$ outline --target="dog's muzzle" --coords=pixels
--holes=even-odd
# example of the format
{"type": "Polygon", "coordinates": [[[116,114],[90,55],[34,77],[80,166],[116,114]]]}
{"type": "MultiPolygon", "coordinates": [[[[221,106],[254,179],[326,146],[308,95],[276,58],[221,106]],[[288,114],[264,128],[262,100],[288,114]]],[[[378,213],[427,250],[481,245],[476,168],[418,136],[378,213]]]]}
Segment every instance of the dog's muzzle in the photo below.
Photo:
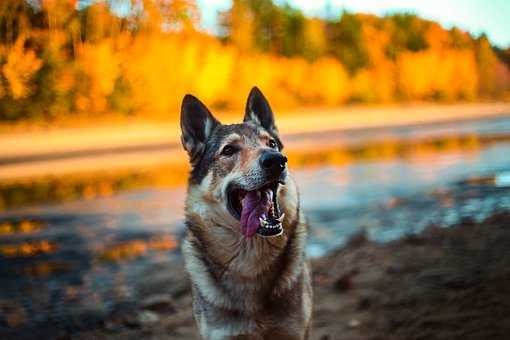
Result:
{"type": "Polygon", "coordinates": [[[272,151],[264,151],[260,157],[259,160],[260,165],[268,177],[278,177],[282,174],[286,167],[287,159],[284,155],[279,152],[271,150],[272,151]]]}
{"type": "Polygon", "coordinates": [[[271,150],[263,152],[259,159],[259,164],[263,174],[261,178],[260,185],[248,187],[229,185],[227,192],[228,201],[227,208],[233,216],[240,220],[242,234],[247,237],[251,237],[257,234],[260,236],[267,237],[280,236],[283,232],[283,224],[284,214],[281,214],[278,199],[278,190],[280,184],[285,184],[287,158],[279,152],[271,150]]]}

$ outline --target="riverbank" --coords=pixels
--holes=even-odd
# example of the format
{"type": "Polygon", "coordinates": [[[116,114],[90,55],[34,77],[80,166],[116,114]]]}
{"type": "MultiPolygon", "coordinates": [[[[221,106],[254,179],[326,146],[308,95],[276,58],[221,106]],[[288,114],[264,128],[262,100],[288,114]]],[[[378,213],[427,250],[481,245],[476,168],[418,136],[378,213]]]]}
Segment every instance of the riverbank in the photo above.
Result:
{"type": "MultiPolygon", "coordinates": [[[[0,179],[25,178],[86,172],[117,169],[124,169],[155,166],[163,163],[176,165],[185,163],[186,157],[180,146],[178,123],[173,121],[148,121],[136,118],[113,121],[97,121],[95,125],[88,121],[83,122],[83,126],[79,125],[47,126],[0,126],[0,143],[2,150],[0,157],[0,179]]],[[[277,113],[277,121],[288,151],[309,147],[317,134],[322,134],[332,131],[349,131],[361,129],[375,129],[385,127],[397,127],[472,120],[505,116],[510,114],[510,103],[479,103],[442,105],[432,104],[387,106],[383,107],[357,106],[332,109],[305,109],[292,112],[277,113]]],[[[224,122],[240,121],[242,115],[221,114],[217,116],[224,122]]],[[[325,145],[322,138],[321,145],[325,145]]]]}
{"type": "MultiPolygon", "coordinates": [[[[468,219],[450,228],[431,226],[420,234],[385,244],[370,243],[363,235],[354,236],[347,245],[325,257],[312,261],[314,290],[314,322],[312,339],[463,339],[506,339],[510,331],[510,253],[507,248],[510,243],[510,212],[502,212],[493,215],[479,224],[468,219]]],[[[142,295],[136,307],[120,307],[99,322],[99,328],[71,336],[78,339],[134,339],[147,338],[170,339],[199,339],[191,314],[191,301],[189,283],[180,262],[171,262],[146,268],[143,281],[138,288],[142,295]]]]}

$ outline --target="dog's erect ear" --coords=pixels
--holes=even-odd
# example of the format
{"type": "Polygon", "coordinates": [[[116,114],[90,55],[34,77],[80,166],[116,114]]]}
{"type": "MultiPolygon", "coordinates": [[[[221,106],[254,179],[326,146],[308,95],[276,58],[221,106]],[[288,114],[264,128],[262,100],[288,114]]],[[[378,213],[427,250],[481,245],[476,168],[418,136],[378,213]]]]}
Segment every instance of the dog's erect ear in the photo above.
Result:
{"type": "Polygon", "coordinates": [[[260,125],[268,131],[276,135],[278,131],[275,124],[274,117],[273,113],[269,104],[267,100],[262,93],[257,87],[253,87],[250,92],[248,98],[245,111],[244,122],[250,121],[256,123],[260,125]]]}
{"type": "Polygon", "coordinates": [[[206,141],[210,136],[216,126],[220,125],[220,122],[214,118],[210,112],[204,104],[194,96],[187,94],[183,99],[181,107],[181,118],[180,123],[182,132],[181,139],[184,148],[188,153],[192,164],[196,162],[199,157],[204,150],[206,141]]]}

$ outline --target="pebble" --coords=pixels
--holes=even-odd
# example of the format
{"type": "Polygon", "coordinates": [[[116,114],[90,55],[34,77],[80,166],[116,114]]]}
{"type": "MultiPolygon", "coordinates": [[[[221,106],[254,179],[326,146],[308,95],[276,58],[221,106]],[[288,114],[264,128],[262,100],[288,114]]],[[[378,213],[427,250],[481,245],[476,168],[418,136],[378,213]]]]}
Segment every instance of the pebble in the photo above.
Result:
{"type": "Polygon", "coordinates": [[[355,319],[351,319],[348,324],[350,328],[355,328],[359,327],[361,323],[360,322],[359,320],[355,319]]]}
{"type": "Polygon", "coordinates": [[[140,311],[137,316],[137,319],[141,326],[150,325],[152,325],[156,323],[160,320],[159,316],[155,313],[150,311],[144,310],[145,311],[140,311]]]}
{"type": "Polygon", "coordinates": [[[140,328],[154,325],[156,323],[160,320],[160,318],[157,313],[147,310],[137,311],[134,315],[127,316],[124,320],[124,322],[127,326],[135,328],[140,328]]]}
{"type": "Polygon", "coordinates": [[[149,310],[154,312],[163,313],[173,313],[177,309],[175,309],[172,297],[168,294],[155,294],[147,297],[142,300],[140,304],[140,308],[144,310],[149,310]]]}

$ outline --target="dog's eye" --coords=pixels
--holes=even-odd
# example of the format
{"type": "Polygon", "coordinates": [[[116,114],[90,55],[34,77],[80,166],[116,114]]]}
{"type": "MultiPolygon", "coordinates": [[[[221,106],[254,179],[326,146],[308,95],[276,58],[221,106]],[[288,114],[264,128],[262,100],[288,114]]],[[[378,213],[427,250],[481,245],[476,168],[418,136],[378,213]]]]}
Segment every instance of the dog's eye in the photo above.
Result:
{"type": "Polygon", "coordinates": [[[231,145],[227,145],[222,149],[221,154],[221,155],[228,156],[230,156],[234,154],[237,150],[237,148],[231,145]]]}
{"type": "Polygon", "coordinates": [[[271,148],[275,149],[277,148],[277,144],[275,140],[271,139],[270,141],[269,139],[268,146],[271,148]]]}

